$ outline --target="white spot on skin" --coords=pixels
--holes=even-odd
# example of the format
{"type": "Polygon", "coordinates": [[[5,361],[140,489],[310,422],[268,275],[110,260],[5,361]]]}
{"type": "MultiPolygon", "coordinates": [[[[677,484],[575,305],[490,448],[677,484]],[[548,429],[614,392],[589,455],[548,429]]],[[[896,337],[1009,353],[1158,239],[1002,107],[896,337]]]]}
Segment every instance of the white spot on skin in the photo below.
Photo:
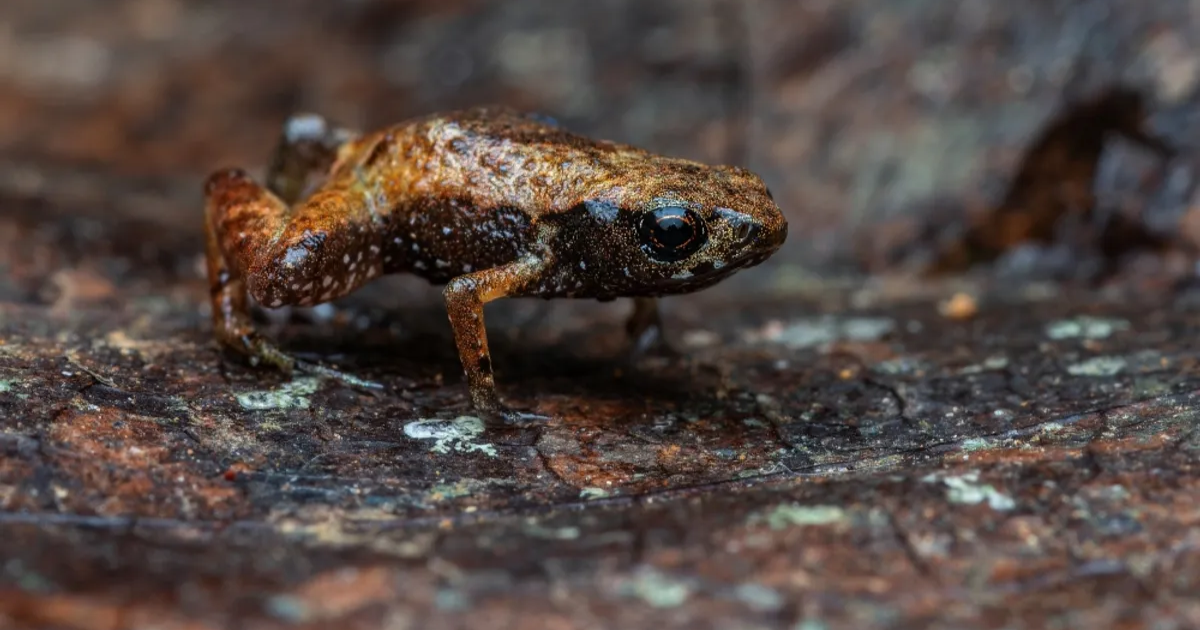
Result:
{"type": "Polygon", "coordinates": [[[320,300],[323,301],[329,300],[334,294],[334,290],[330,290],[321,295],[320,300]]]}
{"type": "Polygon", "coordinates": [[[627,267],[623,269],[624,275],[627,277],[632,277],[631,273],[628,267],[627,267]]]}
{"type": "Polygon", "coordinates": [[[296,283],[293,283],[290,287],[292,291],[297,291],[300,289],[300,285],[297,281],[296,283]]]}
{"type": "Polygon", "coordinates": [[[425,270],[427,267],[424,261],[416,261],[413,265],[414,268],[420,270],[425,270]]]}
{"type": "Polygon", "coordinates": [[[378,266],[374,265],[368,269],[367,273],[367,277],[373,277],[378,276],[380,271],[378,266]]]}
{"type": "Polygon", "coordinates": [[[586,264],[582,259],[579,263],[579,266],[581,270],[586,270],[586,264]]]}
{"type": "Polygon", "coordinates": [[[398,245],[401,244],[402,244],[402,239],[399,237],[394,237],[393,242],[398,245]]]}
{"type": "Polygon", "coordinates": [[[452,232],[451,228],[447,226],[442,228],[442,232],[444,235],[448,235],[452,232]]]}
{"type": "Polygon", "coordinates": [[[314,283],[310,281],[301,289],[306,293],[310,292],[313,287],[314,283]]]}
{"type": "Polygon", "coordinates": [[[345,253],[343,259],[343,263],[345,264],[350,262],[350,257],[349,253],[345,253]]]}
{"type": "Polygon", "coordinates": [[[270,305],[271,308],[277,308],[281,307],[283,303],[281,299],[275,299],[270,305]]]}
{"type": "Polygon", "coordinates": [[[362,251],[359,251],[357,255],[356,262],[361,262],[363,258],[364,254],[362,251]]]}
{"type": "Polygon", "coordinates": [[[284,266],[288,268],[293,268],[297,266],[305,260],[309,253],[309,252],[304,246],[293,246],[286,251],[283,262],[284,266]]]}
{"type": "Polygon", "coordinates": [[[348,271],[354,271],[357,265],[357,262],[352,262],[348,267],[348,271]]]}
{"type": "Polygon", "coordinates": [[[472,271],[472,265],[468,264],[464,264],[462,268],[462,269],[464,273],[468,273],[472,271]]]}
{"type": "Polygon", "coordinates": [[[384,262],[385,264],[390,263],[392,262],[393,258],[390,254],[384,258],[384,262]]]}
{"type": "Polygon", "coordinates": [[[450,265],[450,263],[439,259],[435,261],[436,266],[439,268],[448,268],[450,265]]]}
{"type": "Polygon", "coordinates": [[[672,276],[673,279],[680,280],[684,280],[689,278],[693,275],[690,271],[684,270],[672,276]]]}
{"type": "Polygon", "coordinates": [[[725,266],[725,262],[720,260],[714,260],[712,263],[713,270],[720,269],[725,266]]]}
{"type": "Polygon", "coordinates": [[[372,254],[377,254],[380,252],[380,248],[378,246],[374,245],[370,245],[369,249],[372,254]]]}
{"type": "Polygon", "coordinates": [[[328,287],[332,284],[333,280],[333,276],[328,275],[324,277],[322,284],[323,287],[328,287]]]}
{"type": "Polygon", "coordinates": [[[413,243],[411,247],[413,252],[418,252],[420,251],[420,247],[417,243],[413,243]]]}

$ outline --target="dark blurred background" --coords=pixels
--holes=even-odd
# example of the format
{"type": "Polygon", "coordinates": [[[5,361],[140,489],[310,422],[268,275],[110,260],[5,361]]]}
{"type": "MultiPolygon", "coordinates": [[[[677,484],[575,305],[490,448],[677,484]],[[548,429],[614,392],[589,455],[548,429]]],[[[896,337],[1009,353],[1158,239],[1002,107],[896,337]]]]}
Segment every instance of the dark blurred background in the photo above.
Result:
{"type": "MultiPolygon", "coordinates": [[[[1151,98],[1154,125],[1180,141],[1192,137],[1200,62],[1200,17],[1188,0],[966,1],[604,0],[594,2],[429,0],[296,0],[285,3],[227,0],[6,0],[0,8],[0,154],[9,166],[0,184],[55,194],[55,174],[36,165],[69,165],[158,182],[178,202],[146,205],[140,213],[169,223],[199,222],[199,179],[218,166],[235,163],[260,172],[284,117],[299,110],[317,111],[349,126],[372,127],[438,109],[497,102],[549,113],[579,131],[704,161],[742,164],[762,174],[792,222],[789,244],[759,278],[794,285],[815,269],[876,270],[900,244],[909,246],[930,216],[952,229],[968,215],[997,202],[1032,135],[1069,100],[1115,83],[1135,84],[1151,98]]],[[[1108,169],[1109,201],[1137,181],[1108,169]]],[[[1170,225],[1191,203],[1177,189],[1167,205],[1170,225]]]]}

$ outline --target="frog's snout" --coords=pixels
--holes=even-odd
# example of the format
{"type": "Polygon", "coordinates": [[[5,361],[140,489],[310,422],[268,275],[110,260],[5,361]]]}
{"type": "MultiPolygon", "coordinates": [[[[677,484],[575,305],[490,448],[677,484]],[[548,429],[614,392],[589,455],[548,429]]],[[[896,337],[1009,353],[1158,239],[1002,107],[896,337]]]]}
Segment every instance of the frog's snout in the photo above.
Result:
{"type": "Polygon", "coordinates": [[[747,253],[770,254],[776,251],[786,240],[788,229],[787,221],[780,216],[777,220],[769,222],[749,221],[737,226],[735,234],[739,249],[747,253]]]}
{"type": "Polygon", "coordinates": [[[788,221],[781,215],[778,219],[776,226],[771,230],[769,230],[769,235],[765,240],[772,251],[776,250],[785,243],[788,233],[788,221]]]}

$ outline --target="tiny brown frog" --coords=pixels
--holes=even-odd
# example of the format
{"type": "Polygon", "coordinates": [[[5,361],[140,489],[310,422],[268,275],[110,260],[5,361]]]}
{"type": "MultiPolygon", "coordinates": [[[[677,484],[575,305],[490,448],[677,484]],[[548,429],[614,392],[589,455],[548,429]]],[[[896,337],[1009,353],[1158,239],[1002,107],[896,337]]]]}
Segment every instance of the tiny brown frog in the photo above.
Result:
{"type": "Polygon", "coordinates": [[[716,166],[656,155],[631,146],[581,137],[540,116],[499,108],[482,107],[418,118],[371,133],[338,129],[316,115],[298,115],[287,121],[263,186],[238,169],[219,170],[206,180],[206,251],[215,335],[223,345],[290,373],[294,369],[317,371],[362,384],[353,377],[293,359],[257,333],[249,316],[247,294],[266,308],[318,304],[342,297],[383,274],[413,273],[441,286],[473,407],[489,421],[519,422],[539,417],[504,406],[496,392],[483,315],[483,304],[503,297],[587,298],[605,301],[628,296],[636,301],[626,329],[641,350],[662,341],[657,297],[697,291],[767,259],[786,241],[787,223],[760,177],[740,167],[716,166]]]}

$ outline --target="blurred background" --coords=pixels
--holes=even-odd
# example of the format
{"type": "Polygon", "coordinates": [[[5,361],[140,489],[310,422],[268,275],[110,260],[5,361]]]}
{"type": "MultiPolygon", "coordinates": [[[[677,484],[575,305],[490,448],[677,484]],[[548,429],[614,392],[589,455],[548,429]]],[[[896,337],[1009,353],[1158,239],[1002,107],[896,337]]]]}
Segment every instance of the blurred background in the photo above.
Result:
{"type": "MultiPolygon", "coordinates": [[[[225,0],[5,0],[0,15],[0,192],[55,198],[78,188],[87,200],[101,194],[116,216],[135,216],[199,233],[201,178],[219,166],[237,164],[259,174],[284,119],[293,111],[316,111],[348,126],[370,128],[434,110],[498,102],[554,115],[575,130],[701,161],[741,164],[763,175],[792,223],[789,244],[756,278],[781,286],[802,284],[815,273],[878,271],[896,262],[895,250],[911,250],[931,220],[952,235],[971,215],[999,202],[1030,138],[1068,101],[1117,83],[1135,85],[1151,99],[1154,127],[1186,142],[1194,135],[1200,39],[1200,12],[1191,0],[1014,0],[1009,2],[910,0],[601,0],[596,2],[431,0],[296,0],[284,3],[225,0]],[[113,177],[139,178],[126,195],[113,177]]],[[[1189,180],[1126,199],[1147,166],[1136,151],[1118,151],[1100,184],[1103,203],[1161,207],[1162,225],[1173,226],[1191,204],[1189,180]]]]}

